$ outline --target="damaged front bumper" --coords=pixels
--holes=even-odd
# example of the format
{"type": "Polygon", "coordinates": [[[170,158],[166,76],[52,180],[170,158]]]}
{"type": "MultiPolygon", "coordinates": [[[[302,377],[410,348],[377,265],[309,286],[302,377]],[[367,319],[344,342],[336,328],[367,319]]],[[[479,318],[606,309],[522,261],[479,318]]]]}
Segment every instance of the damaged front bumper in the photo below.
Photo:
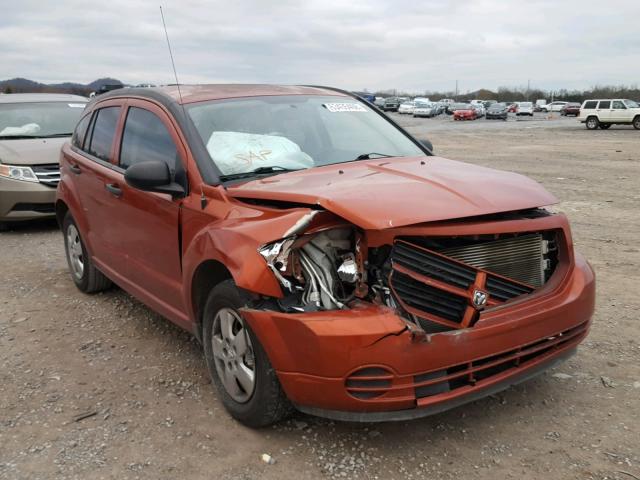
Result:
{"type": "Polygon", "coordinates": [[[243,309],[243,315],[263,345],[289,399],[301,410],[312,414],[344,420],[373,421],[404,419],[433,414],[491,394],[531,377],[570,355],[587,335],[594,307],[595,281],[593,272],[582,256],[576,255],[574,265],[563,282],[552,291],[532,295],[523,301],[484,311],[476,324],[470,328],[426,335],[422,341],[417,342],[406,321],[389,308],[365,303],[355,303],[350,310],[292,313],[252,309],[243,309]]]}

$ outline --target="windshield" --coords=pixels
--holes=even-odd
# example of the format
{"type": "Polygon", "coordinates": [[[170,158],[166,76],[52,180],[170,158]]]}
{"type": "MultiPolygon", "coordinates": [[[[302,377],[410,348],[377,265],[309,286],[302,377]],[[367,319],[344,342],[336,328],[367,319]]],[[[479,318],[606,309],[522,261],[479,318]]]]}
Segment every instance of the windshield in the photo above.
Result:
{"type": "Polygon", "coordinates": [[[530,102],[522,102],[519,104],[522,108],[523,107],[527,108],[532,106],[532,103],[530,102]]]}
{"type": "Polygon", "coordinates": [[[506,104],[502,103],[495,103],[490,106],[491,111],[492,110],[498,110],[506,108],[506,104]]]}
{"type": "Polygon", "coordinates": [[[69,102],[10,103],[0,103],[0,138],[41,138],[71,135],[84,109],[86,103],[80,101],[75,103],[69,102]]]}
{"type": "Polygon", "coordinates": [[[625,99],[627,100],[623,100],[627,107],[630,108],[640,108],[639,104],[636,102],[631,100],[625,99]]]}
{"type": "Polygon", "coordinates": [[[302,169],[351,161],[361,158],[419,156],[425,156],[424,152],[408,138],[380,115],[363,103],[349,97],[296,95],[255,97],[198,103],[187,107],[190,116],[212,160],[224,176],[238,174],[268,167],[277,167],[280,171],[302,169]]]}
{"type": "Polygon", "coordinates": [[[456,103],[457,104],[453,104],[451,108],[454,110],[464,110],[471,109],[471,105],[470,104],[466,104],[456,103]]]}

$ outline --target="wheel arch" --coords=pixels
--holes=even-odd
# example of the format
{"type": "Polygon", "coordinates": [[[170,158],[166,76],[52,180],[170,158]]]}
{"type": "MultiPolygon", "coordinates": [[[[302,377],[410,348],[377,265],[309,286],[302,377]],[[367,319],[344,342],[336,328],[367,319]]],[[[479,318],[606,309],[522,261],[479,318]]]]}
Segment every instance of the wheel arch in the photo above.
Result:
{"type": "Polygon", "coordinates": [[[190,296],[191,306],[194,313],[196,323],[194,333],[197,339],[202,343],[202,324],[204,307],[209,294],[214,287],[225,280],[233,279],[233,276],[228,268],[222,262],[212,259],[208,259],[199,264],[195,270],[192,278],[190,296]]]}
{"type": "Polygon", "coordinates": [[[55,213],[57,222],[60,229],[62,229],[63,225],[64,218],[69,210],[68,205],[62,200],[58,199],[55,204],[55,213]]]}

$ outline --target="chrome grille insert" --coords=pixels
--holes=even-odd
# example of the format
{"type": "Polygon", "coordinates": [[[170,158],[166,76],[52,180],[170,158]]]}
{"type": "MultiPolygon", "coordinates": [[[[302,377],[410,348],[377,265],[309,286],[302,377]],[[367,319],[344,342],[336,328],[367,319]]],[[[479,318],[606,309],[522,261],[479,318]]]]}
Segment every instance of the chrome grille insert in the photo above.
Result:
{"type": "Polygon", "coordinates": [[[34,165],[30,167],[33,171],[38,179],[40,183],[54,188],[58,185],[60,178],[60,169],[59,164],[34,165]]]}

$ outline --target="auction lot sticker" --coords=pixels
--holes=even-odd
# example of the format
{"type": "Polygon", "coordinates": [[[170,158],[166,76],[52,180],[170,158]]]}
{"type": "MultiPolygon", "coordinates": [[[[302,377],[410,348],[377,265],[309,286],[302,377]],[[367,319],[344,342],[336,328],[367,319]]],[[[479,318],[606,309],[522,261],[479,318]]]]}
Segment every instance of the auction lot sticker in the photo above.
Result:
{"type": "Polygon", "coordinates": [[[368,111],[361,105],[356,103],[325,103],[324,106],[327,110],[333,113],[346,112],[364,112],[368,111]]]}

